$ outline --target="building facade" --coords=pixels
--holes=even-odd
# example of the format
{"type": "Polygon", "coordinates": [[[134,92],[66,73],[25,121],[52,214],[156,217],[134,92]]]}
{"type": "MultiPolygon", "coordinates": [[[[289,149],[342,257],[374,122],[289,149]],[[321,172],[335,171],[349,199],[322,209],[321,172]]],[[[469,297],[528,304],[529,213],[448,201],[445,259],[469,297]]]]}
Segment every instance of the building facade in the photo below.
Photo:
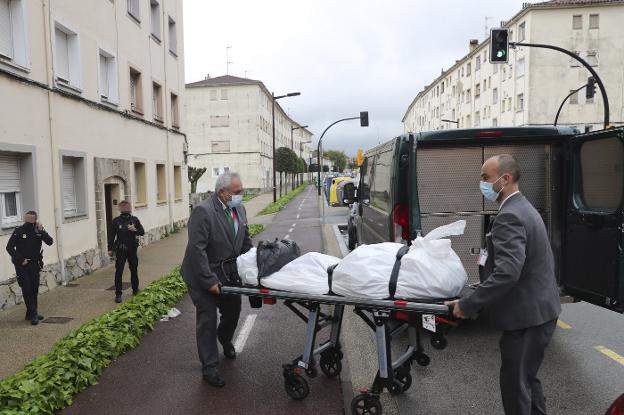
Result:
{"type": "MultiPolygon", "coordinates": [[[[512,126],[532,126],[553,125],[558,108],[568,94],[587,83],[590,73],[575,60],[558,51],[526,47],[510,49],[508,64],[489,64],[489,38],[480,44],[475,40],[470,41],[470,52],[418,93],[404,114],[403,120],[405,132],[457,128],[512,126]]],[[[575,52],[594,68],[605,84],[610,106],[610,124],[621,126],[624,122],[624,90],[622,86],[624,78],[624,27],[621,23],[624,18],[624,0],[556,0],[535,4],[525,3],[523,9],[501,26],[509,29],[510,41],[556,45],[575,52]]],[[[557,125],[577,126],[581,132],[602,129],[604,115],[602,98],[598,89],[593,99],[586,99],[584,88],[568,99],[561,112],[557,125]]]]}
{"type": "MultiPolygon", "coordinates": [[[[81,1],[59,0],[0,0],[0,94],[4,99],[0,116],[0,245],[5,246],[14,228],[22,223],[24,211],[34,210],[55,241],[54,245],[45,249],[40,291],[45,291],[108,264],[107,237],[108,224],[117,213],[117,204],[124,199],[131,201],[146,230],[142,245],[163,237],[176,226],[183,226],[189,216],[184,127],[180,112],[183,107],[184,85],[182,0],[95,0],[81,1]]],[[[6,252],[0,258],[0,310],[22,300],[13,266],[6,252]]]]}
{"type": "MultiPolygon", "coordinates": [[[[213,191],[217,177],[225,171],[235,171],[241,174],[245,188],[251,191],[267,191],[272,189],[273,155],[272,128],[272,95],[261,81],[226,75],[187,84],[185,113],[189,146],[189,165],[208,169],[197,184],[197,192],[213,191]]],[[[290,148],[309,165],[310,151],[311,132],[289,117],[276,101],[275,106],[275,146],[290,148]]]]}

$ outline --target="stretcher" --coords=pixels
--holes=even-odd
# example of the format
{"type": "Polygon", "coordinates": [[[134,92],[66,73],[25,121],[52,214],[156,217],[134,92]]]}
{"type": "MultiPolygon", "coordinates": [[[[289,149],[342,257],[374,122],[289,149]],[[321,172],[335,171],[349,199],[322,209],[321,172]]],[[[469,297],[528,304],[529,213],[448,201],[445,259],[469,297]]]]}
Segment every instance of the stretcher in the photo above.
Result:
{"type": "Polygon", "coordinates": [[[431,338],[432,345],[438,349],[446,347],[445,330],[450,326],[454,325],[449,308],[440,301],[377,300],[329,295],[313,295],[257,288],[223,286],[222,293],[262,298],[262,304],[276,304],[279,299],[306,324],[305,338],[302,355],[283,365],[284,387],[289,397],[296,400],[304,400],[309,394],[309,386],[302,372],[312,379],[317,376],[315,356],[320,356],[319,363],[320,369],[328,377],[333,378],[341,374],[343,354],[340,342],[340,335],[345,306],[353,306],[356,314],[374,331],[377,350],[378,370],[370,389],[362,391],[351,401],[351,413],[356,414],[382,414],[380,395],[386,389],[392,394],[401,394],[409,389],[412,382],[411,365],[414,361],[424,367],[430,363],[429,355],[425,354],[421,339],[421,331],[423,327],[435,333],[431,338]],[[408,347],[402,354],[393,360],[391,349],[392,338],[406,330],[408,335],[408,347]],[[327,327],[330,336],[316,347],[318,334],[327,327]],[[325,313],[321,309],[322,305],[333,306],[331,311],[325,313]]]}

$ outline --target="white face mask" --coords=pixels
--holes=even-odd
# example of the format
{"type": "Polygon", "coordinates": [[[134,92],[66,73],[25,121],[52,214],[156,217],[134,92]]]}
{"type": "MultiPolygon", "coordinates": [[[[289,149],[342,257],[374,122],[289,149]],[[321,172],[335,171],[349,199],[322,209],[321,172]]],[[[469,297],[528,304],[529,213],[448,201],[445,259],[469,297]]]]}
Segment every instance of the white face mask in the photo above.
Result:
{"type": "Polygon", "coordinates": [[[505,186],[502,187],[500,191],[496,192],[493,187],[495,183],[496,183],[503,177],[501,176],[494,182],[490,182],[480,181],[480,189],[484,197],[488,200],[493,202],[497,200],[500,194],[505,186]]]}
{"type": "Polygon", "coordinates": [[[243,199],[243,196],[241,195],[232,195],[232,199],[231,200],[227,202],[228,207],[233,208],[238,206],[242,203],[243,199]]]}

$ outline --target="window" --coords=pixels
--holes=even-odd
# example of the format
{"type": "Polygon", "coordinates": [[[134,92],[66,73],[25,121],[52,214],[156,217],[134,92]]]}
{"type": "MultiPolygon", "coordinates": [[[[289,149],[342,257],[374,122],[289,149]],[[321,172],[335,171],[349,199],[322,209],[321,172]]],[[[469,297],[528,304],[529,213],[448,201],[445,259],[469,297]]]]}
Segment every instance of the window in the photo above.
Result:
{"type": "Polygon", "coordinates": [[[570,94],[571,93],[574,92],[574,93],[570,96],[570,104],[578,104],[578,92],[575,92],[573,91],[575,90],[570,90],[570,94]]]}
{"type": "Polygon", "coordinates": [[[479,56],[476,57],[475,68],[475,72],[480,70],[481,64],[481,57],[479,56]]]}
{"type": "Polygon", "coordinates": [[[386,152],[379,154],[376,158],[374,166],[374,178],[370,194],[370,205],[375,208],[385,212],[391,212],[390,199],[391,173],[392,159],[393,151],[386,151],[386,152]]]}
{"type": "Polygon", "coordinates": [[[467,89],[466,92],[466,103],[470,102],[471,100],[472,95],[471,94],[471,89],[467,89]]]}
{"type": "Polygon", "coordinates": [[[134,162],[134,189],[135,207],[139,207],[147,205],[147,189],[146,170],[144,162],[134,162]]]}
{"type": "Polygon", "coordinates": [[[587,51],[587,62],[592,66],[598,66],[598,60],[597,51],[593,50],[589,50],[591,51],[587,51]]]}
{"type": "Polygon", "coordinates": [[[467,128],[471,128],[471,119],[470,115],[468,115],[466,116],[465,127],[467,128]]]}
{"type": "Polygon", "coordinates": [[[622,189],[624,185],[623,175],[624,161],[622,157],[624,150],[618,137],[608,137],[586,142],[581,146],[579,156],[580,166],[578,166],[580,176],[575,186],[576,199],[586,208],[602,210],[611,210],[616,209],[620,206],[622,198],[622,189]]]}
{"type": "MultiPolygon", "coordinates": [[[[569,59],[570,63],[570,67],[580,67],[581,65],[578,60],[575,59],[571,57],[569,59]]],[[[581,53],[578,51],[572,51],[574,55],[578,55],[581,53]]]]}
{"type": "Polygon", "coordinates": [[[220,171],[218,167],[217,168],[213,168],[213,177],[218,177],[219,175],[219,173],[220,171]]]}
{"type": "Polygon", "coordinates": [[[493,127],[497,127],[498,126],[498,122],[497,118],[493,118],[492,121],[492,125],[493,127]]]}
{"type": "Polygon", "coordinates": [[[0,0],[0,61],[8,61],[23,67],[29,66],[29,61],[26,48],[26,37],[24,13],[24,0],[0,0]]]}
{"type": "Polygon", "coordinates": [[[573,18],[572,27],[575,31],[576,30],[582,29],[582,15],[574,15],[573,18]]]}
{"type": "Polygon", "coordinates": [[[143,111],[142,90],[142,78],[140,72],[130,67],[130,104],[131,110],[138,113],[142,115],[143,111]]]}
{"type": "Polygon", "coordinates": [[[521,93],[517,95],[516,100],[516,112],[520,112],[524,110],[524,95],[525,94],[521,93]]]}
{"type": "Polygon", "coordinates": [[[478,82],[475,86],[475,99],[480,97],[480,85],[478,82]]]}
{"type": "Polygon", "coordinates": [[[178,166],[174,166],[174,174],[175,196],[175,200],[179,201],[183,199],[182,182],[182,175],[181,166],[177,165],[178,166]]]}
{"type": "Polygon", "coordinates": [[[526,59],[522,58],[517,61],[516,72],[516,78],[519,78],[524,76],[525,74],[525,60],[526,59]]]}
{"type": "Polygon", "coordinates": [[[156,164],[157,192],[157,203],[161,203],[166,202],[167,198],[166,193],[166,179],[165,164],[156,164]]]}
{"type": "Polygon", "coordinates": [[[99,53],[99,90],[100,96],[103,101],[115,103],[118,101],[117,84],[117,78],[116,61],[115,57],[100,48],[99,53]]]}
{"type": "Polygon", "coordinates": [[[512,102],[512,98],[510,96],[507,100],[507,111],[511,111],[512,102]]]}
{"type": "Polygon", "coordinates": [[[525,22],[522,22],[518,27],[518,42],[521,42],[525,40],[525,22]]]}
{"type": "Polygon", "coordinates": [[[86,214],[86,181],[84,165],[84,157],[78,157],[67,155],[61,155],[62,163],[62,199],[64,218],[69,218],[86,214]]]}
{"type": "Polygon", "coordinates": [[[76,33],[58,23],[55,24],[55,56],[54,60],[55,70],[55,76],[58,84],[75,88],[80,88],[80,63],[78,37],[76,33]]]}
{"type": "Polygon", "coordinates": [[[139,23],[140,23],[140,0],[127,0],[127,7],[128,15],[132,17],[133,19],[139,23]]]}
{"type": "Polygon", "coordinates": [[[168,20],[169,38],[169,51],[175,56],[177,56],[177,39],[176,24],[174,20],[173,20],[170,16],[168,20]]]}
{"type": "MultiPolygon", "coordinates": [[[[222,89],[220,90],[221,96],[221,100],[228,100],[228,90],[226,89],[222,89]]],[[[280,120],[280,124],[281,122],[281,118],[279,118],[280,120]]]]}
{"type": "Polygon", "coordinates": [[[223,168],[223,172],[225,173],[229,173],[230,170],[229,167],[228,168],[227,166],[223,168]]]}
{"type": "Polygon", "coordinates": [[[498,90],[497,88],[493,88],[492,91],[492,103],[495,104],[498,102],[498,90]]]}
{"type": "Polygon", "coordinates": [[[160,5],[157,0],[150,0],[151,30],[151,35],[159,41],[161,40],[161,22],[160,5]]]}
{"type": "Polygon", "coordinates": [[[179,119],[179,110],[178,97],[175,93],[171,93],[171,119],[172,127],[175,128],[179,128],[180,124],[179,119]]]}
{"type": "Polygon", "coordinates": [[[224,127],[228,127],[229,125],[229,115],[221,116],[216,115],[218,116],[210,116],[210,124],[211,128],[224,127]]]}
{"type": "Polygon", "coordinates": [[[589,17],[589,29],[598,29],[599,27],[599,14],[590,14],[589,17]]]}
{"type": "MultiPolygon", "coordinates": [[[[505,81],[507,77],[507,73],[506,66],[503,66],[502,69],[502,73],[501,77],[502,81],[505,81]]],[[[495,66],[497,66],[496,64],[495,66]]]]}
{"type": "Polygon", "coordinates": [[[211,150],[213,153],[224,152],[230,152],[230,142],[227,140],[222,140],[218,141],[211,141],[211,150]]]}
{"type": "Polygon", "coordinates": [[[162,94],[162,87],[157,83],[153,81],[153,92],[152,96],[153,100],[153,116],[156,121],[163,122],[163,117],[162,94]]]}
{"type": "Polygon", "coordinates": [[[216,89],[212,89],[211,91],[210,89],[210,100],[212,101],[216,101],[218,99],[217,94],[218,91],[216,89]]]}
{"type": "Polygon", "coordinates": [[[476,127],[480,126],[480,111],[476,111],[475,113],[474,122],[474,126],[476,127]]]}
{"type": "Polygon", "coordinates": [[[21,214],[21,187],[20,160],[19,156],[8,154],[0,154],[0,201],[1,223],[3,228],[16,226],[20,224],[21,214]]]}
{"type": "Polygon", "coordinates": [[[466,67],[466,76],[470,76],[471,74],[471,63],[468,63],[466,67]]]}

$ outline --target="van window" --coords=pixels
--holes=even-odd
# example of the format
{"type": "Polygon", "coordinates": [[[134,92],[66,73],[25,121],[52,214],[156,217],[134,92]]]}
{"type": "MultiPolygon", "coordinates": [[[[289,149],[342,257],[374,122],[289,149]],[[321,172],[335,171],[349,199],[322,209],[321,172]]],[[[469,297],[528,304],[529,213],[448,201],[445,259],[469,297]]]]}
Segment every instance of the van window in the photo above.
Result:
{"type": "Polygon", "coordinates": [[[579,174],[580,178],[577,182],[575,192],[577,202],[581,203],[583,208],[599,210],[614,210],[620,207],[622,200],[622,194],[624,183],[623,157],[624,149],[621,141],[615,137],[584,142],[580,149],[580,169],[579,174]]]}
{"type": "Polygon", "coordinates": [[[387,151],[378,155],[375,162],[375,176],[372,184],[371,197],[371,205],[386,212],[391,212],[390,199],[391,173],[392,159],[393,151],[387,151]]]}
{"type": "Polygon", "coordinates": [[[366,200],[370,198],[370,171],[368,167],[370,161],[370,157],[365,158],[361,167],[361,189],[358,189],[358,195],[359,200],[366,200]]]}

